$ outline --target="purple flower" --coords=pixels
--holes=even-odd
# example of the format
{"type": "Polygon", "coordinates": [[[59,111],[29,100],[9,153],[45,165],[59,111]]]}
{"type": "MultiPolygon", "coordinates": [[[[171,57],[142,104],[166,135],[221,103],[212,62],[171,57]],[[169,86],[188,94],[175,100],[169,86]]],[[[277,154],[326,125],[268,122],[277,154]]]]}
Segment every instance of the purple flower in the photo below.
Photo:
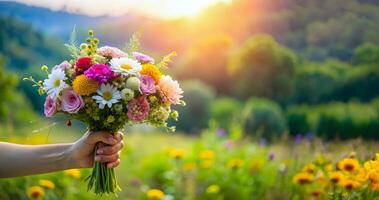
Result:
{"type": "Polygon", "coordinates": [[[313,140],[313,136],[312,132],[308,132],[306,135],[306,137],[308,141],[312,141],[313,140]]]}
{"type": "Polygon", "coordinates": [[[148,64],[153,64],[155,63],[154,59],[147,55],[137,52],[133,52],[132,54],[134,58],[140,62],[141,64],[145,64],[150,63],[148,64]]]}
{"type": "Polygon", "coordinates": [[[134,122],[141,122],[148,116],[150,109],[150,107],[148,101],[147,101],[145,96],[140,96],[140,97],[133,99],[129,102],[127,107],[128,111],[127,114],[128,118],[134,122]]]}
{"type": "Polygon", "coordinates": [[[259,145],[263,147],[266,146],[267,141],[266,140],[265,138],[261,138],[259,141],[259,145]]]}
{"type": "Polygon", "coordinates": [[[225,129],[221,128],[218,128],[216,131],[216,135],[219,137],[223,137],[227,134],[226,133],[225,129]]]}
{"type": "Polygon", "coordinates": [[[139,78],[140,82],[140,89],[143,94],[152,94],[156,92],[156,88],[154,80],[149,76],[143,75],[142,74],[139,78]]]}
{"type": "Polygon", "coordinates": [[[72,67],[70,63],[66,61],[64,61],[58,65],[56,65],[53,67],[53,71],[55,69],[62,69],[63,71],[72,67]]]}
{"type": "Polygon", "coordinates": [[[269,162],[270,161],[274,160],[275,156],[275,154],[271,152],[268,157],[269,162]]]}
{"type": "Polygon", "coordinates": [[[303,138],[302,135],[298,134],[297,134],[294,139],[295,144],[300,144],[303,138]]]}
{"type": "Polygon", "coordinates": [[[115,76],[108,65],[100,64],[96,64],[94,65],[84,72],[85,76],[90,79],[96,81],[101,84],[105,83],[111,78],[115,76]]]}

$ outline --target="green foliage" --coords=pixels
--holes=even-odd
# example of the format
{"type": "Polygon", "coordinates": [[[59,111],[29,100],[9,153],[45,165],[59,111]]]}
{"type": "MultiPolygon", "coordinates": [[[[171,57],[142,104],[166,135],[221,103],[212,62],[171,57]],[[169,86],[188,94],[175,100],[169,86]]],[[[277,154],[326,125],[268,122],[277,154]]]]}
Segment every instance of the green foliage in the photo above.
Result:
{"type": "Polygon", "coordinates": [[[124,49],[127,53],[131,55],[134,52],[138,51],[138,50],[140,46],[140,39],[142,34],[142,30],[139,31],[133,34],[130,38],[128,43],[126,43],[124,49]]]}
{"type": "Polygon", "coordinates": [[[64,45],[68,50],[71,56],[75,59],[79,57],[80,57],[80,50],[78,46],[77,42],[76,27],[74,27],[70,36],[69,43],[64,45]]]}
{"type": "Polygon", "coordinates": [[[308,113],[302,112],[301,108],[300,110],[295,109],[297,108],[293,108],[289,110],[288,109],[286,116],[289,132],[291,134],[295,135],[299,134],[304,135],[310,131],[310,126],[307,114],[308,113]]]}
{"type": "Polygon", "coordinates": [[[245,131],[248,134],[254,134],[259,137],[274,138],[279,136],[286,131],[286,123],[284,115],[279,105],[273,101],[266,99],[251,98],[246,102],[244,110],[242,112],[242,119],[244,123],[245,131]]]}
{"type": "Polygon", "coordinates": [[[195,80],[190,80],[181,83],[184,93],[184,100],[187,105],[183,107],[178,107],[177,109],[180,114],[180,119],[176,124],[178,130],[189,132],[197,132],[202,129],[207,127],[210,116],[210,106],[213,101],[214,97],[214,93],[212,89],[207,85],[199,81],[195,80]]]}
{"type": "Polygon", "coordinates": [[[220,128],[222,128],[226,130],[230,130],[232,127],[232,123],[236,123],[237,120],[240,119],[241,109],[242,111],[242,105],[239,101],[232,98],[225,97],[223,98],[218,98],[214,101],[212,102],[210,111],[211,115],[211,118],[215,120],[220,128]]]}
{"type": "Polygon", "coordinates": [[[352,60],[353,64],[359,65],[364,64],[378,64],[379,62],[379,45],[375,45],[370,43],[366,43],[361,45],[354,50],[354,54],[352,60]]]}
{"type": "Polygon", "coordinates": [[[244,43],[241,48],[233,55],[229,64],[229,68],[233,73],[235,89],[239,96],[246,98],[253,95],[254,96],[271,98],[275,100],[282,101],[292,93],[292,79],[295,73],[295,55],[288,49],[278,44],[272,37],[265,35],[259,35],[251,38],[244,43]]]}

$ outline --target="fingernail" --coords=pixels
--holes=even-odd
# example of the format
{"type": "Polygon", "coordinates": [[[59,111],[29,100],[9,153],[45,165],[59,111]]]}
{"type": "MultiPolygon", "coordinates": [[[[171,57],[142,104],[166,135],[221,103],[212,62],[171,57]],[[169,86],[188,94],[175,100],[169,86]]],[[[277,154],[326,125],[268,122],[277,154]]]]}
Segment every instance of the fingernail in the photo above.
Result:
{"type": "Polygon", "coordinates": [[[100,161],[100,157],[99,156],[95,156],[95,161],[100,161]]]}
{"type": "Polygon", "coordinates": [[[104,152],[102,151],[104,150],[101,149],[97,150],[98,155],[99,154],[102,154],[104,152]]]}

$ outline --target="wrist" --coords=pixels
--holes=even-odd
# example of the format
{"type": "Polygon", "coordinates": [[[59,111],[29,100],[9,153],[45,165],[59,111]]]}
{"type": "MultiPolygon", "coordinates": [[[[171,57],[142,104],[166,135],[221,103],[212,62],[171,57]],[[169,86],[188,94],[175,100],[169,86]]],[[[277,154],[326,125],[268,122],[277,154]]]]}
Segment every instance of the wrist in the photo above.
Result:
{"type": "Polygon", "coordinates": [[[68,146],[64,152],[65,161],[64,164],[64,168],[66,169],[81,168],[78,160],[75,156],[75,143],[71,143],[66,145],[68,146]]]}

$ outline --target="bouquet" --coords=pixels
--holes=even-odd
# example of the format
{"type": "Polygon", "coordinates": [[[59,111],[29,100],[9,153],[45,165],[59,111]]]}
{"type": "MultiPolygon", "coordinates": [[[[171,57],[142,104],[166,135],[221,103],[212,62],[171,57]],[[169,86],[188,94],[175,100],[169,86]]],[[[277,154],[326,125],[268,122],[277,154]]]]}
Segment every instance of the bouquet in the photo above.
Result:
{"type": "MultiPolygon", "coordinates": [[[[111,133],[116,133],[126,125],[131,125],[139,123],[146,123],[158,127],[163,127],[170,131],[174,131],[176,127],[167,125],[167,121],[170,117],[177,121],[178,112],[171,109],[171,105],[180,104],[185,105],[181,99],[183,92],[178,83],[169,76],[163,74],[175,52],[163,57],[162,61],[156,64],[153,58],[147,55],[137,52],[139,35],[133,35],[124,51],[114,47],[106,46],[98,48],[99,39],[95,38],[92,29],[88,33],[87,42],[76,46],[75,39],[75,29],[70,39],[71,43],[66,45],[71,53],[72,59],[68,61],[64,61],[60,64],[53,67],[50,72],[47,66],[42,66],[41,70],[47,73],[48,77],[44,80],[36,81],[30,76],[24,79],[31,81],[34,87],[38,87],[39,95],[47,94],[44,106],[44,113],[47,117],[51,117],[58,113],[63,113],[71,118],[79,120],[85,123],[91,131],[107,131],[111,133]]],[[[105,164],[94,162],[92,173],[87,179],[88,183],[88,190],[94,189],[95,194],[115,193],[118,187],[113,169],[108,169],[105,164]]]]}

